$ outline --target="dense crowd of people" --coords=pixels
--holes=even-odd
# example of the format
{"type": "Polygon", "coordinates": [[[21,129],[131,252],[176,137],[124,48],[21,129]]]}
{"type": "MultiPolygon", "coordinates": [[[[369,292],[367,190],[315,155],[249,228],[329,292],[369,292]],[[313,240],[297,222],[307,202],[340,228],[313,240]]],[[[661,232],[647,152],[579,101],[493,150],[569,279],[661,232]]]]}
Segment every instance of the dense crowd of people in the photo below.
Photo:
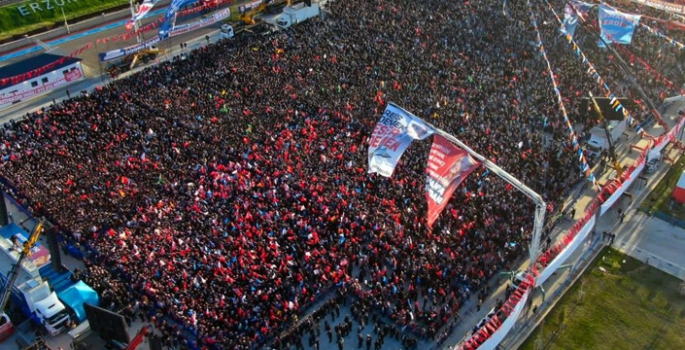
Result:
{"type": "MultiPolygon", "coordinates": [[[[30,198],[32,210],[53,216],[68,239],[98,252],[87,260],[85,276],[105,297],[109,308],[123,310],[128,318],[156,316],[168,344],[182,343],[188,333],[194,334],[193,346],[246,350],[275,336],[321,293],[342,285],[355,293],[362,304],[406,329],[419,327],[418,334],[436,336],[472,294],[485,294],[489,278],[524,254],[532,227],[533,203],[482,167],[464,181],[432,230],[425,226],[424,172],[430,142],[413,143],[391,179],[366,174],[367,139],[389,100],[451,132],[535,190],[553,207],[582,176],[538,49],[525,2],[492,1],[330,1],[325,16],[266,37],[237,36],[168,61],[5,126],[1,135],[2,176],[18,189],[15,195],[30,198]],[[187,327],[186,332],[167,322],[161,315],[187,327]]],[[[581,119],[580,100],[588,91],[601,92],[558,32],[559,25],[542,3],[536,4],[543,37],[571,118],[586,129],[594,122],[581,119]]],[[[588,47],[588,54],[609,81],[620,79],[607,54],[588,47]]],[[[648,59],[655,55],[649,43],[630,47],[648,59]]],[[[592,48],[591,39],[579,30],[578,42],[592,48]]],[[[665,70],[678,61],[662,60],[655,67],[665,70]]],[[[278,344],[300,345],[296,340],[278,340],[278,344]]],[[[665,87],[647,87],[652,94],[665,87]]]]}

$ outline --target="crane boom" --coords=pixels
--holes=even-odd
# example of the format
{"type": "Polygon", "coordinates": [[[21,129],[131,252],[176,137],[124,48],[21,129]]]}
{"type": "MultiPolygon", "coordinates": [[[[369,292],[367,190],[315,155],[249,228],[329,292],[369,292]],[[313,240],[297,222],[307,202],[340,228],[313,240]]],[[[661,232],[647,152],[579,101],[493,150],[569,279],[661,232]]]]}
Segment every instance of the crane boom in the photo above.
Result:
{"type": "Polygon", "coordinates": [[[614,145],[614,141],[608,127],[609,126],[605,117],[604,119],[603,113],[591,91],[589,94],[594,109],[599,116],[600,121],[603,127],[607,138],[609,153],[612,159],[613,165],[615,169],[617,174],[617,178],[622,178],[623,170],[616,154],[614,145]]]}
{"type": "Polygon", "coordinates": [[[9,299],[13,287],[18,277],[24,259],[30,256],[32,248],[34,247],[43,228],[45,219],[41,219],[35,227],[19,253],[19,257],[15,265],[13,265],[9,273],[6,285],[2,295],[0,298],[0,310],[4,310],[9,299]]]}

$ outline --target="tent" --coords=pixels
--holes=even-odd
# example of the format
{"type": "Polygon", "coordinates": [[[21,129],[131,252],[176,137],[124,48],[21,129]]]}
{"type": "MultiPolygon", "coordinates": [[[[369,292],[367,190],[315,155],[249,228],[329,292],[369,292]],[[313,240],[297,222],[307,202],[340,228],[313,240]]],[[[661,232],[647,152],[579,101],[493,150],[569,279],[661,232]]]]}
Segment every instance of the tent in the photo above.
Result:
{"type": "Polygon", "coordinates": [[[99,297],[96,291],[82,281],[80,281],[58,294],[59,299],[75,313],[78,323],[80,323],[87,319],[83,304],[86,303],[95,306],[99,306],[99,297]]]}
{"type": "Polygon", "coordinates": [[[679,203],[685,203],[685,170],[681,175],[679,179],[673,192],[673,198],[679,203]]]}

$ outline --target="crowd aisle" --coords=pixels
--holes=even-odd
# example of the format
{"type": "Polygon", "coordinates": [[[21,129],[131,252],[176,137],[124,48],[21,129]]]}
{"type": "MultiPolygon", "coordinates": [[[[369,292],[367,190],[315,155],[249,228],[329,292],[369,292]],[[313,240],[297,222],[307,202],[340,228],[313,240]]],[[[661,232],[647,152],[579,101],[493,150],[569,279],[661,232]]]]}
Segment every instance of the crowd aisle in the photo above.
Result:
{"type": "MultiPolygon", "coordinates": [[[[432,231],[425,228],[424,170],[430,142],[414,143],[391,179],[366,174],[367,139],[389,100],[451,132],[540,193],[553,211],[574,184],[583,180],[538,49],[525,2],[489,1],[347,0],[328,3],[331,14],[268,37],[239,37],[192,51],[186,58],[165,62],[83,96],[73,97],[20,122],[4,125],[0,138],[1,172],[14,196],[22,198],[33,211],[53,218],[68,241],[94,251],[81,275],[101,293],[109,308],[156,323],[166,344],[223,349],[249,349],[268,340],[281,350],[307,345],[310,335],[322,343],[329,340],[320,330],[331,307],[302,327],[277,336],[319,295],[333,292],[338,303],[356,303],[347,341],[355,343],[360,320],[389,325],[374,327],[373,343],[385,336],[411,349],[420,338],[444,338],[466,298],[485,299],[490,293],[489,279],[524,255],[532,227],[533,203],[485,169],[478,169],[461,185],[432,231]]],[[[601,92],[559,34],[555,19],[536,2],[541,30],[572,120],[584,131],[592,125],[579,110],[580,100],[588,91],[601,92]]],[[[590,56],[603,71],[612,72],[608,55],[590,48],[590,56]]],[[[630,47],[648,60],[656,55],[649,45],[630,47]]],[[[667,88],[654,83],[647,91],[656,97],[667,88]]],[[[678,62],[662,61],[667,69],[680,69],[678,62]]],[[[579,30],[579,42],[591,40],[579,30]]]]}

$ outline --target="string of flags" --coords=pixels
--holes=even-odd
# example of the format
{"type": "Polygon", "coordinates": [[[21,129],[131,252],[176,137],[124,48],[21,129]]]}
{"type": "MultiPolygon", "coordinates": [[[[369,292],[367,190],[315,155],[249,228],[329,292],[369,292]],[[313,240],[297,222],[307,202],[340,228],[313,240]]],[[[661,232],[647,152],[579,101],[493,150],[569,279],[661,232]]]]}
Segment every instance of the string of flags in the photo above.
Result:
{"type": "Polygon", "coordinates": [[[676,85],[665,77],[659,72],[638,56],[634,54],[625,47],[618,45],[614,48],[625,56],[630,56],[630,64],[633,65],[635,59],[647,70],[652,74],[657,81],[662,82],[666,86],[673,89],[676,85]]]}
{"type": "MultiPolygon", "coordinates": [[[[49,71],[58,65],[63,64],[67,58],[72,58],[81,54],[85,51],[93,47],[94,44],[105,44],[110,42],[125,41],[130,39],[141,33],[156,29],[164,20],[164,16],[161,16],[160,18],[136,30],[138,31],[96,39],[95,42],[88,43],[73,52],[69,55],[61,58],[42,67],[11,77],[0,79],[0,86],[11,84],[17,84],[41,75],[49,71]]],[[[180,16],[194,13],[210,7],[220,6],[220,4],[229,2],[228,0],[224,0],[212,5],[205,5],[182,11],[177,14],[180,16]]]]}
{"type": "Polygon", "coordinates": [[[568,114],[564,105],[561,94],[555,79],[553,70],[544,47],[533,9],[530,0],[527,0],[527,4],[529,8],[531,21],[535,30],[537,39],[537,44],[539,47],[539,51],[547,65],[547,70],[551,79],[558,106],[562,113],[565,123],[569,130],[569,138],[572,142],[574,151],[576,152],[580,163],[580,168],[588,179],[594,186],[598,185],[596,179],[588,163],[581,146],[577,139],[575,131],[568,117],[568,114]]]}
{"type": "Polygon", "coordinates": [[[651,27],[645,24],[641,23],[639,24],[644,28],[651,34],[655,35],[664,39],[669,43],[674,46],[677,47],[682,50],[685,50],[685,45],[670,37],[662,33],[658,30],[651,27]]]}
{"type": "Polygon", "coordinates": [[[89,43],[76,50],[70,54],[44,66],[18,75],[7,78],[0,79],[0,87],[9,84],[17,84],[26,80],[34,78],[43,74],[49,71],[55,67],[64,63],[67,59],[71,59],[75,56],[79,55],[91,47],[92,47],[93,43],[89,43]]]}
{"type": "MultiPolygon", "coordinates": [[[[593,24],[596,29],[598,28],[602,34],[602,37],[610,43],[614,42],[615,43],[630,44],[630,40],[625,42],[621,38],[617,39],[613,37],[609,31],[603,31],[601,24],[594,20],[593,24]]],[[[669,125],[664,121],[659,112],[656,109],[651,112],[658,124],[664,128],[667,133],[670,129],[669,125]]],[[[627,14],[622,14],[616,9],[603,3],[601,4],[604,6],[600,6],[600,13],[603,8],[612,10],[621,16],[627,14]]],[[[572,7],[576,8],[573,3],[569,3],[572,7]]],[[[630,39],[632,39],[632,28],[631,30],[630,39]]],[[[620,45],[613,45],[621,49],[620,45]]],[[[548,4],[549,6],[549,1],[545,0],[548,4]]],[[[600,22],[603,20],[600,18],[600,22]]],[[[619,32],[618,35],[622,35],[619,32]]]]}
{"type": "MultiPolygon", "coordinates": [[[[582,51],[570,34],[566,34],[566,39],[571,46],[576,56],[580,58],[582,62],[587,68],[587,74],[591,76],[599,85],[603,89],[605,97],[609,98],[611,106],[617,112],[621,112],[628,120],[629,126],[634,127],[635,133],[644,133],[644,130],[634,117],[633,118],[628,109],[624,107],[614,93],[612,92],[607,83],[598,73],[594,66],[588,59],[586,55],[582,51]]],[[[563,25],[563,22],[550,3],[546,0],[548,6],[559,23],[563,25]]]]}

